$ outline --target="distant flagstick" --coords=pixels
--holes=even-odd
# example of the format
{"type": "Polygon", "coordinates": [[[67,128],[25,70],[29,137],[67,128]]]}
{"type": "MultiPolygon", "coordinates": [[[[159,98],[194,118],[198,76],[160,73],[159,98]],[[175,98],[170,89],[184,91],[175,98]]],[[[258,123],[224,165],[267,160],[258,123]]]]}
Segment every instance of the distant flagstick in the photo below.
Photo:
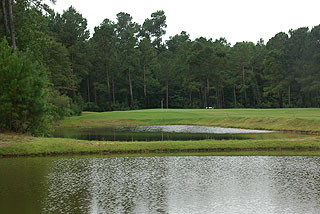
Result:
{"type": "Polygon", "coordinates": [[[161,101],[161,108],[163,111],[163,102],[165,99],[166,98],[162,98],[161,101]]]}
{"type": "MultiPolygon", "coordinates": [[[[161,101],[161,108],[163,112],[163,103],[165,99],[166,98],[162,98],[161,101]]],[[[162,120],[164,120],[164,117],[162,113],[162,120]]],[[[162,134],[162,141],[163,139],[163,132],[162,134]]]]}

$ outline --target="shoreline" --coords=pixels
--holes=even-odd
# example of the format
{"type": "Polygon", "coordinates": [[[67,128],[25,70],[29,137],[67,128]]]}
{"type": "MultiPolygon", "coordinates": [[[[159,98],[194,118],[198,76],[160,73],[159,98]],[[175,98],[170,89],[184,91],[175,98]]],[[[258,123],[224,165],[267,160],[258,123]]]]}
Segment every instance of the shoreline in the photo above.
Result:
{"type": "Polygon", "coordinates": [[[0,157],[59,156],[70,155],[74,156],[79,155],[104,155],[108,156],[117,155],[164,155],[172,154],[176,155],[185,154],[202,154],[209,153],[212,155],[259,155],[320,155],[320,109],[220,109],[209,111],[201,109],[170,109],[166,110],[153,109],[139,110],[119,112],[105,112],[101,113],[85,112],[80,116],[67,118],[57,124],[61,128],[73,127],[77,128],[90,127],[131,126],[174,125],[182,125],[215,126],[226,128],[235,128],[267,130],[297,134],[293,136],[286,136],[279,138],[232,140],[210,140],[188,141],[154,141],[150,142],[142,141],[91,141],[62,138],[55,138],[33,137],[21,134],[13,133],[0,133],[0,157]]]}
{"type": "Polygon", "coordinates": [[[284,156],[307,155],[316,155],[320,156],[320,136],[314,135],[303,135],[295,138],[275,139],[256,139],[234,140],[210,140],[188,141],[155,141],[151,142],[143,141],[93,141],[79,140],[64,138],[46,138],[32,137],[24,135],[4,134],[0,134],[0,158],[27,157],[42,157],[61,156],[94,155],[102,155],[106,156],[119,155],[125,156],[132,155],[175,155],[184,154],[188,155],[197,154],[224,155],[232,156],[243,155],[280,155],[284,156]]]}
{"type": "Polygon", "coordinates": [[[130,157],[131,156],[187,156],[208,156],[206,155],[213,156],[320,156],[320,148],[310,147],[308,148],[241,148],[232,148],[210,149],[201,149],[179,150],[142,150],[120,151],[112,151],[90,152],[77,152],[45,153],[23,154],[12,154],[0,155],[0,158],[10,158],[33,157],[54,157],[87,156],[104,156],[111,157],[115,156],[117,157],[126,156],[130,157]]]}

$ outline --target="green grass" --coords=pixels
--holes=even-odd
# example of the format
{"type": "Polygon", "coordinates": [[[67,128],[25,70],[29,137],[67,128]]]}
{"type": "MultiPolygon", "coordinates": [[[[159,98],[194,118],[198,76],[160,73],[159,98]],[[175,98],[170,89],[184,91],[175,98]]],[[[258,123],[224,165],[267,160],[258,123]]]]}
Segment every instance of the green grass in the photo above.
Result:
{"type": "Polygon", "coordinates": [[[173,124],[177,125],[181,124],[186,125],[202,125],[228,127],[241,128],[292,131],[320,132],[320,109],[310,108],[308,109],[216,109],[212,110],[200,109],[153,109],[149,110],[119,111],[98,113],[88,112],[84,112],[82,116],[71,117],[60,122],[59,125],[63,127],[74,126],[82,127],[95,126],[126,126],[149,125],[166,125],[173,124]]]}
{"type": "MultiPolygon", "coordinates": [[[[129,142],[89,141],[69,139],[53,138],[37,138],[23,135],[11,134],[0,134],[0,156],[4,157],[17,156],[47,155],[90,154],[103,154],[116,155],[123,154],[127,155],[132,154],[199,154],[222,155],[320,155],[320,136],[316,135],[284,135],[280,138],[274,138],[272,137],[260,139],[234,140],[219,140],[185,141],[129,142]]],[[[203,125],[257,129],[280,130],[287,130],[299,132],[320,133],[320,109],[230,109],[226,110],[173,109],[166,110],[157,109],[146,110],[106,112],[102,113],[84,112],[82,116],[72,117],[66,119],[62,121],[57,125],[61,127],[87,127],[157,125],[183,124],[186,125],[203,125]]]]}
{"type": "Polygon", "coordinates": [[[320,154],[320,136],[310,135],[309,136],[303,135],[294,138],[274,139],[268,139],[232,140],[214,140],[192,141],[167,141],[145,142],[138,141],[132,142],[122,142],[90,141],[69,139],[57,138],[39,138],[21,135],[0,134],[0,156],[4,157],[17,156],[48,155],[79,154],[120,154],[141,153],[139,154],[166,153],[207,152],[219,154],[230,155],[240,154],[255,155],[259,153],[275,153],[285,155],[299,154],[297,152],[308,154],[320,154]]]}

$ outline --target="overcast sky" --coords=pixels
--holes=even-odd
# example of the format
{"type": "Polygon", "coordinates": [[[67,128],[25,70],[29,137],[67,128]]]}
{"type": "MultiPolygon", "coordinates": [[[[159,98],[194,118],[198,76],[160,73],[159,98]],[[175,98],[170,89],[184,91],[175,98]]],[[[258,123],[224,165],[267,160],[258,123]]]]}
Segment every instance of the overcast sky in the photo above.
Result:
{"type": "Polygon", "coordinates": [[[307,26],[310,28],[320,24],[320,0],[156,0],[89,0],[57,0],[56,5],[49,4],[57,12],[61,13],[71,5],[87,19],[90,32],[93,33],[94,27],[99,25],[106,18],[116,21],[116,14],[120,12],[125,12],[130,14],[135,22],[142,24],[146,18],[149,18],[152,13],[158,10],[164,10],[167,18],[167,30],[166,39],[179,33],[184,30],[189,34],[192,40],[201,36],[208,38],[217,39],[224,36],[231,44],[244,41],[251,41],[255,43],[262,37],[266,42],[278,32],[287,32],[291,29],[307,26]]]}

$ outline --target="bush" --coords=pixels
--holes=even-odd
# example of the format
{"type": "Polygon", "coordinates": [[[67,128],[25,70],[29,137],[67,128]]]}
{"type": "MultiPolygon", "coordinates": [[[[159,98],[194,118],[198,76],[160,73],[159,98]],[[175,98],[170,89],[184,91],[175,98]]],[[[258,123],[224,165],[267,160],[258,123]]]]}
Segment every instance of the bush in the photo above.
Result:
{"type": "Polygon", "coordinates": [[[122,111],[126,110],[130,110],[130,106],[129,108],[128,105],[124,103],[121,103],[118,102],[111,104],[111,110],[113,111],[115,111],[124,110],[122,111]]]}
{"type": "Polygon", "coordinates": [[[70,106],[70,116],[80,116],[82,113],[82,108],[80,104],[78,103],[72,102],[70,106]]]}
{"type": "Polygon", "coordinates": [[[63,118],[71,115],[70,111],[71,105],[71,100],[68,96],[59,94],[59,91],[55,90],[51,89],[53,90],[50,90],[49,102],[51,105],[51,114],[53,117],[55,121],[63,119],[63,118]]]}
{"type": "Polygon", "coordinates": [[[97,105],[93,102],[87,102],[86,104],[85,102],[84,109],[86,111],[99,112],[100,109],[98,105],[97,105]]]}
{"type": "Polygon", "coordinates": [[[28,53],[24,53],[17,51],[13,54],[11,48],[5,39],[0,44],[0,130],[7,130],[19,132],[28,132],[35,135],[40,135],[48,133],[51,126],[52,118],[49,113],[49,106],[47,98],[48,96],[48,91],[47,89],[48,83],[44,68],[40,66],[37,62],[32,62],[32,60],[28,59],[28,53]]]}

